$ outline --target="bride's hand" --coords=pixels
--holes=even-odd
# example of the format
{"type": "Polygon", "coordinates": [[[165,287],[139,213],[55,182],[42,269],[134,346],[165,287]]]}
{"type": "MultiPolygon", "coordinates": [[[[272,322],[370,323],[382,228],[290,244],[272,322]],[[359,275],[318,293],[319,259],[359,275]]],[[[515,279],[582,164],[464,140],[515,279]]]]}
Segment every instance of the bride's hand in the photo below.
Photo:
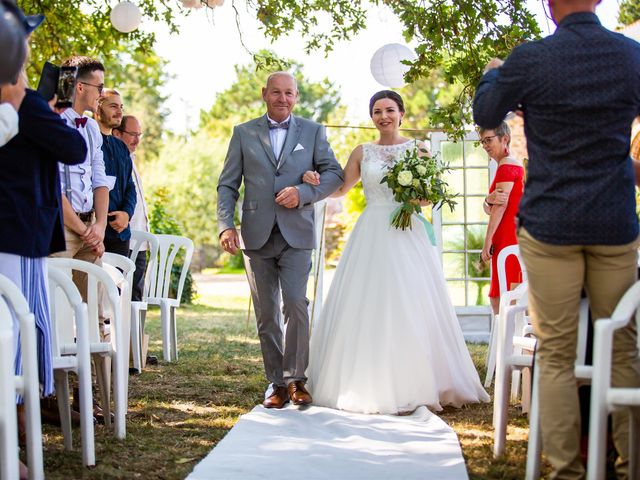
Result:
{"type": "Polygon", "coordinates": [[[303,182],[312,185],[319,185],[320,183],[320,175],[318,172],[312,171],[306,171],[303,176],[302,179],[303,182]]]}
{"type": "Polygon", "coordinates": [[[427,200],[423,200],[413,199],[408,202],[414,205],[420,205],[421,207],[425,207],[431,205],[431,202],[427,200]]]}

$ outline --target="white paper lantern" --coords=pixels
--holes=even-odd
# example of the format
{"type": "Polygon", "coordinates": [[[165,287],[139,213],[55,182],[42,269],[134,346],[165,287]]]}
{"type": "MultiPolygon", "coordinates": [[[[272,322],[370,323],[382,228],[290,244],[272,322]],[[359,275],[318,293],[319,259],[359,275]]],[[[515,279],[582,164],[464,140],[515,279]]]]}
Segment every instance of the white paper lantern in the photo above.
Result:
{"type": "Polygon", "coordinates": [[[124,33],[128,33],[137,29],[141,22],[142,15],[138,6],[128,1],[123,1],[113,8],[110,15],[110,19],[115,29],[124,33]]]}
{"type": "Polygon", "coordinates": [[[212,9],[218,6],[222,6],[224,4],[224,0],[205,0],[205,4],[206,3],[208,7],[212,8],[212,9]]]}
{"type": "Polygon", "coordinates": [[[401,44],[394,43],[385,45],[377,50],[372,57],[370,65],[371,72],[376,81],[387,87],[394,88],[398,88],[405,85],[404,74],[409,70],[410,66],[400,63],[404,60],[415,60],[416,56],[412,50],[401,44]]]}

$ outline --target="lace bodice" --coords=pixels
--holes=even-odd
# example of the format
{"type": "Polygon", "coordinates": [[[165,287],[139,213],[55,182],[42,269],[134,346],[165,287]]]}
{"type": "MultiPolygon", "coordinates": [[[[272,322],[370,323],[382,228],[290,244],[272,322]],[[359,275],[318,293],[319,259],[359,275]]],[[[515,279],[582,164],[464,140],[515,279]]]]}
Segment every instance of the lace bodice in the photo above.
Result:
{"type": "Polygon", "coordinates": [[[395,145],[379,145],[371,143],[363,144],[363,157],[361,163],[361,176],[365,197],[367,201],[367,205],[384,204],[396,204],[391,191],[386,184],[380,183],[388,168],[404,155],[405,151],[414,146],[415,141],[411,140],[404,143],[395,145]]]}

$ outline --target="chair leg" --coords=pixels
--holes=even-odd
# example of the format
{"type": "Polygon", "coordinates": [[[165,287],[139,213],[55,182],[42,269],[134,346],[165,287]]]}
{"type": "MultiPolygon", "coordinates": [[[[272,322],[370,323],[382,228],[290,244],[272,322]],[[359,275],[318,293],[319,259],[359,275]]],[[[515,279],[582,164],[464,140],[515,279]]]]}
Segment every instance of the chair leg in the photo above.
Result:
{"type": "Polygon", "coordinates": [[[526,480],[537,480],[540,476],[540,468],[541,446],[542,446],[539,413],[538,382],[539,374],[539,368],[535,368],[533,378],[531,400],[529,419],[529,434],[527,452],[526,472],[525,477],[526,480]]]}
{"type": "Polygon", "coordinates": [[[82,449],[83,466],[95,466],[95,433],[93,421],[93,410],[92,391],[91,374],[90,370],[78,368],[78,372],[80,413],[82,449]]]}
{"type": "Polygon", "coordinates": [[[492,382],[495,370],[496,364],[496,357],[498,337],[497,333],[498,321],[497,322],[498,316],[492,313],[492,321],[486,362],[487,366],[487,370],[484,385],[485,388],[489,388],[492,382]]]}
{"type": "MultiPolygon", "coordinates": [[[[519,396],[520,392],[521,374],[520,370],[516,369],[512,373],[511,384],[510,401],[513,403],[517,403],[519,396]]],[[[521,354],[521,350],[516,353],[517,354],[521,354]]]]}
{"type": "Polygon", "coordinates": [[[119,352],[116,352],[113,360],[113,379],[114,401],[115,425],[115,436],[119,439],[124,439],[126,435],[127,392],[128,372],[128,363],[123,360],[129,356],[121,357],[119,352]]]}
{"type": "Polygon", "coordinates": [[[171,350],[172,360],[177,361],[178,359],[177,334],[176,313],[176,307],[170,307],[171,343],[171,350]]]}
{"type": "Polygon", "coordinates": [[[110,406],[110,395],[111,359],[102,355],[93,355],[96,371],[96,375],[101,398],[101,407],[103,414],[106,427],[111,425],[110,406]]]}
{"type": "Polygon", "coordinates": [[[505,449],[508,411],[509,400],[508,393],[508,381],[510,368],[505,366],[500,366],[496,371],[496,376],[494,396],[494,457],[498,457],[504,454],[505,449]]]}
{"type": "Polygon", "coordinates": [[[141,311],[132,301],[131,312],[131,345],[132,361],[134,369],[141,373],[142,369],[142,337],[140,319],[139,315],[141,311]]]}
{"type": "Polygon", "coordinates": [[[163,352],[163,357],[166,362],[172,362],[171,353],[170,314],[171,307],[167,303],[162,302],[160,307],[161,309],[161,324],[162,330],[163,352]]]}
{"type": "Polygon", "coordinates": [[[64,446],[65,450],[70,451],[73,449],[71,415],[70,396],[68,378],[68,373],[63,370],[55,370],[54,372],[55,388],[60,419],[64,442],[64,446]]]}

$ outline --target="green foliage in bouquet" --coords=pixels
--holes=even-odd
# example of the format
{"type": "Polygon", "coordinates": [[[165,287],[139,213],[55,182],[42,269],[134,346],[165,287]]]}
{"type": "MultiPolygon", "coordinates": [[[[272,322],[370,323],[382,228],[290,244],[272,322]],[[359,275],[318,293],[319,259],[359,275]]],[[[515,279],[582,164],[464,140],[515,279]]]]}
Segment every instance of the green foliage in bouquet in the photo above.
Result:
{"type": "Polygon", "coordinates": [[[391,223],[395,228],[404,230],[411,227],[411,217],[413,213],[421,214],[421,207],[420,203],[426,201],[432,204],[434,209],[441,208],[444,204],[448,205],[452,212],[456,204],[455,198],[457,195],[450,193],[447,182],[443,178],[444,173],[450,170],[449,166],[438,161],[438,155],[431,156],[425,148],[418,145],[414,148],[406,150],[404,158],[389,167],[387,174],[383,177],[380,183],[386,183],[393,192],[395,200],[402,204],[394,214],[391,223]]]}

